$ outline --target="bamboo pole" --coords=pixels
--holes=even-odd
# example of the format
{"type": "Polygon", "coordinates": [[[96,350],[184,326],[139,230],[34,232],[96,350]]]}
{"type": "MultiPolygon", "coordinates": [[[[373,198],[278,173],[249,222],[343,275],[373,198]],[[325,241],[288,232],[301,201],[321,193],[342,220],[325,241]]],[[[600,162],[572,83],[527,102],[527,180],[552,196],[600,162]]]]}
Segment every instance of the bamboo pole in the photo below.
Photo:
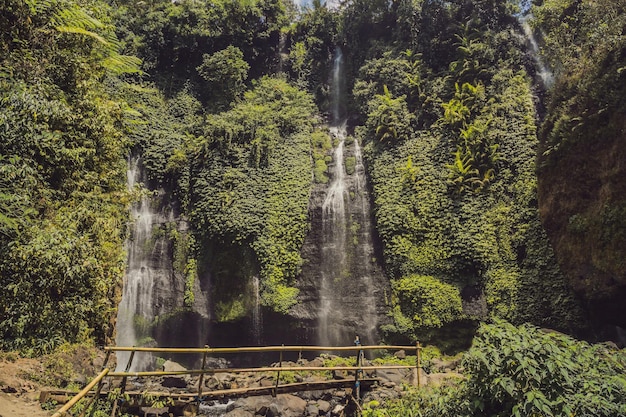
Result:
{"type": "MultiPolygon", "coordinates": [[[[356,365],[359,369],[355,370],[355,378],[354,387],[356,396],[357,404],[360,399],[360,383],[359,376],[362,371],[363,361],[363,350],[359,350],[356,361],[356,365]]],[[[354,342],[355,346],[360,346],[360,339],[357,334],[354,342]]]]}
{"type": "MultiPolygon", "coordinates": [[[[131,368],[133,359],[136,352],[136,350],[131,350],[131,352],[124,373],[128,373],[131,368]]],[[[127,375],[123,377],[120,387],[120,395],[124,394],[126,387],[127,379],[128,375],[127,375]]],[[[117,412],[118,405],[118,401],[115,401],[112,408],[111,417],[115,417],[115,416],[117,412]]]]}
{"type": "Polygon", "coordinates": [[[147,347],[121,347],[119,346],[105,347],[105,350],[118,351],[165,353],[224,353],[240,353],[263,352],[290,351],[294,352],[303,351],[348,351],[371,350],[415,350],[416,346],[379,345],[373,345],[369,346],[343,346],[339,347],[317,346],[275,346],[253,347],[225,348],[169,348],[147,347]]]}
{"type": "MultiPolygon", "coordinates": [[[[279,362],[277,374],[275,387],[275,391],[273,391],[273,395],[275,398],[276,394],[276,390],[278,389],[280,378],[280,370],[282,367],[283,355],[283,351],[282,349],[279,353],[279,362]]],[[[281,346],[284,348],[284,345],[281,346]]]]}
{"type": "Polygon", "coordinates": [[[416,344],[416,377],[417,387],[419,388],[421,384],[421,347],[419,341],[416,344]]]}
{"type": "MultiPolygon", "coordinates": [[[[335,387],[349,387],[353,384],[353,379],[345,379],[341,380],[333,380],[321,382],[307,382],[284,384],[278,386],[279,393],[286,392],[313,390],[320,390],[335,387]]],[[[244,395],[257,393],[263,395],[271,394],[275,389],[274,385],[265,387],[252,387],[210,391],[205,393],[205,398],[214,399],[228,397],[235,397],[239,395],[244,395]]],[[[175,398],[181,401],[191,401],[196,394],[190,393],[149,392],[127,392],[127,395],[140,397],[153,397],[151,398],[162,397],[175,398]]],[[[379,380],[375,378],[366,378],[361,380],[364,383],[374,383],[379,380]]]]}
{"type": "MultiPolygon", "coordinates": [[[[84,417],[87,412],[93,403],[97,400],[99,396],[103,386],[102,382],[102,378],[98,384],[98,386],[93,396],[84,409],[81,413],[79,417],[84,417]]],[[[90,416],[93,415],[95,408],[91,408],[90,416]]]]}
{"type": "Polygon", "coordinates": [[[109,369],[105,368],[101,373],[76,395],[67,403],[51,416],[54,417],[61,417],[72,407],[80,400],[98,383],[109,373],[109,369]]]}
{"type": "MultiPolygon", "coordinates": [[[[203,383],[205,366],[206,366],[207,352],[204,352],[202,362],[201,371],[199,379],[198,388],[198,398],[197,402],[199,406],[200,403],[202,394],[202,387],[203,383]]],[[[208,345],[205,345],[205,348],[208,348],[208,345]]]]}
{"type": "MultiPolygon", "coordinates": [[[[277,367],[259,367],[257,368],[208,368],[204,370],[167,371],[120,372],[113,372],[108,375],[111,377],[127,377],[131,376],[136,377],[167,376],[174,375],[196,375],[203,372],[207,374],[224,373],[243,373],[266,372],[277,372],[277,367]]],[[[317,367],[312,366],[294,367],[282,367],[279,371],[327,371],[340,370],[349,371],[364,370],[362,371],[389,369],[415,369],[415,365],[379,365],[377,366],[364,366],[360,367],[356,366],[317,367]]]]}
{"type": "MultiPolygon", "coordinates": [[[[96,390],[96,392],[93,397],[89,403],[85,408],[79,417],[84,417],[84,416],[89,408],[93,403],[95,401],[96,401],[103,387],[103,379],[101,379],[98,384],[98,386],[96,390]]],[[[112,351],[107,351],[102,366],[103,370],[106,368],[111,355],[112,351]]],[[[93,416],[94,412],[95,412],[95,408],[91,408],[90,413],[89,412],[90,417],[93,416]]]]}

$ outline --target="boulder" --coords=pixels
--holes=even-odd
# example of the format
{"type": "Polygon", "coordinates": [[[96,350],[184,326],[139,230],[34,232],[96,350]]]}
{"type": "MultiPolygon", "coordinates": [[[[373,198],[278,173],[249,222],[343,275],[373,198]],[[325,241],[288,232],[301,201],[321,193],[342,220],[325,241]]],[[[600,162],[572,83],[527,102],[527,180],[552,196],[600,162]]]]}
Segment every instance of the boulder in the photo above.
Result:
{"type": "Polygon", "coordinates": [[[162,368],[164,372],[173,372],[184,371],[188,370],[185,367],[178,363],[170,360],[168,360],[163,364],[162,368]]]}
{"type": "Polygon", "coordinates": [[[276,405],[278,405],[282,416],[289,417],[299,417],[304,415],[307,405],[306,401],[300,398],[293,395],[287,394],[281,394],[276,397],[276,405]]]}
{"type": "Polygon", "coordinates": [[[318,400],[317,403],[317,407],[324,415],[328,413],[329,412],[331,408],[331,404],[329,402],[322,400],[318,400]]]}
{"type": "Polygon", "coordinates": [[[320,415],[320,411],[318,407],[317,406],[313,404],[309,404],[306,408],[306,416],[316,416],[320,415]]]}

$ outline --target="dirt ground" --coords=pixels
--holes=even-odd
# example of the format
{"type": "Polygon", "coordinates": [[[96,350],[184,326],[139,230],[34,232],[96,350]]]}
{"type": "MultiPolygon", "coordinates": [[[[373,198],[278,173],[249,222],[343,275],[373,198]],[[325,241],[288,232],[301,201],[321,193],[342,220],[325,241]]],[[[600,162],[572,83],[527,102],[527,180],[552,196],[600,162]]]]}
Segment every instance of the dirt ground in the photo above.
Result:
{"type": "Polygon", "coordinates": [[[13,361],[5,360],[0,360],[0,417],[49,417],[53,411],[47,411],[42,409],[38,400],[39,396],[40,386],[26,377],[28,373],[40,372],[42,367],[38,360],[18,358],[13,361]]]}

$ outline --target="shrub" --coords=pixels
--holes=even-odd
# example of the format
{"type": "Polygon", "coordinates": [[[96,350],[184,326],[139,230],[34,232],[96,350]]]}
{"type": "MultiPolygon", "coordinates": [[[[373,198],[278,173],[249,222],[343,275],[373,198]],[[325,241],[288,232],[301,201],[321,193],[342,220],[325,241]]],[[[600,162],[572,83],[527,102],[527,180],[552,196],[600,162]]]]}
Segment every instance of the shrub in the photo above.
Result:
{"type": "Polygon", "coordinates": [[[626,352],[612,349],[604,344],[591,345],[556,332],[548,332],[528,324],[517,327],[502,321],[481,326],[470,350],[464,357],[463,366],[470,375],[466,396],[470,398],[471,415],[508,416],[626,416],[626,352]]]}
{"type": "Polygon", "coordinates": [[[402,313],[413,321],[413,326],[417,328],[421,327],[438,328],[461,317],[462,305],[460,294],[458,289],[431,276],[412,275],[401,279],[394,283],[393,287],[398,298],[402,313]]]}

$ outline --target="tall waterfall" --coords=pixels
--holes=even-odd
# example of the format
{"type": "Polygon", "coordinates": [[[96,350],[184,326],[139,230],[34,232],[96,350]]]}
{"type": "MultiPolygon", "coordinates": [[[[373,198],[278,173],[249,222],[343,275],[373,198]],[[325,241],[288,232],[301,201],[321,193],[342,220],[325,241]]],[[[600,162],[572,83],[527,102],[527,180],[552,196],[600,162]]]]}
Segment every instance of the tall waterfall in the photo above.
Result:
{"type": "MultiPolygon", "coordinates": [[[[122,299],[118,309],[116,345],[121,346],[134,346],[142,344],[142,339],[149,337],[149,330],[151,323],[155,316],[154,301],[155,284],[161,274],[160,271],[168,268],[167,242],[163,239],[153,239],[152,231],[155,224],[159,223],[158,214],[152,210],[150,197],[144,194],[138,202],[133,204],[131,210],[132,229],[127,244],[128,261],[122,299]]],[[[131,191],[140,183],[145,182],[144,173],[140,157],[133,157],[128,159],[127,180],[128,187],[131,191]]],[[[143,354],[136,356],[133,360],[132,370],[144,369],[150,364],[152,359],[143,354]]],[[[118,369],[124,368],[128,360],[129,354],[125,352],[117,352],[118,369]]]]}
{"type": "Polygon", "coordinates": [[[348,140],[343,103],[345,84],[343,72],[343,58],[341,50],[337,48],[332,75],[332,123],[330,133],[335,144],[331,169],[331,180],[322,205],[322,225],[320,259],[320,276],[318,324],[318,339],[321,344],[332,346],[350,344],[358,334],[365,342],[375,342],[379,307],[382,297],[381,290],[384,286],[382,273],[375,264],[370,215],[370,205],[361,150],[358,140],[348,140]]]}

